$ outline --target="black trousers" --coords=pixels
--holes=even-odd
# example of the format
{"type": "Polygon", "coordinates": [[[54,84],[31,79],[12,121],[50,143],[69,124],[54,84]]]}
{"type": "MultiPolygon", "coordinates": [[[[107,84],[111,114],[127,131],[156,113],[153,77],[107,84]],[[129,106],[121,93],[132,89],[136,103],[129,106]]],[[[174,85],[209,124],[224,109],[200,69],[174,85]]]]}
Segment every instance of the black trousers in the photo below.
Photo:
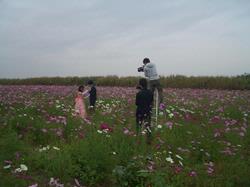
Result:
{"type": "Polygon", "coordinates": [[[163,101],[163,90],[159,80],[149,80],[148,83],[148,90],[149,88],[152,92],[153,94],[156,88],[158,89],[159,97],[159,102],[162,103],[163,101]]]}
{"type": "Polygon", "coordinates": [[[140,130],[142,126],[143,125],[144,125],[146,129],[151,128],[151,114],[149,113],[143,114],[137,113],[136,116],[136,130],[138,135],[140,130]]]}
{"type": "Polygon", "coordinates": [[[96,101],[96,99],[94,98],[90,98],[89,101],[90,106],[93,106],[94,108],[96,101]]]}

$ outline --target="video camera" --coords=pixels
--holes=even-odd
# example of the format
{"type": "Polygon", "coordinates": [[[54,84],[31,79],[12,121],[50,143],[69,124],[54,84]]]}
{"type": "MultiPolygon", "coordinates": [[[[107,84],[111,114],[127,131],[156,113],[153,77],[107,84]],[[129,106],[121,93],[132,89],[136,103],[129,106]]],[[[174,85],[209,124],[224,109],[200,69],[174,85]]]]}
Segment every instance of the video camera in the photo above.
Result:
{"type": "Polygon", "coordinates": [[[144,66],[140,67],[136,70],[139,72],[143,72],[144,70],[144,66]]]}

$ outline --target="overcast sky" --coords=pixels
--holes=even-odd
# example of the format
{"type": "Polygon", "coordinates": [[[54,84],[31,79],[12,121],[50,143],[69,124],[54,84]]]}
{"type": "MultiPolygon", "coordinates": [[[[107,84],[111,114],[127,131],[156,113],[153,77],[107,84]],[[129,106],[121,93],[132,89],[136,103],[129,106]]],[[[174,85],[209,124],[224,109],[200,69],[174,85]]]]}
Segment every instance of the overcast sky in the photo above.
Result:
{"type": "Polygon", "coordinates": [[[143,57],[149,57],[157,66],[159,74],[164,76],[176,74],[189,75],[236,75],[250,72],[250,0],[39,0],[0,0],[0,78],[19,78],[49,76],[92,76],[101,75],[138,76],[137,67],[141,66],[143,57]]]}

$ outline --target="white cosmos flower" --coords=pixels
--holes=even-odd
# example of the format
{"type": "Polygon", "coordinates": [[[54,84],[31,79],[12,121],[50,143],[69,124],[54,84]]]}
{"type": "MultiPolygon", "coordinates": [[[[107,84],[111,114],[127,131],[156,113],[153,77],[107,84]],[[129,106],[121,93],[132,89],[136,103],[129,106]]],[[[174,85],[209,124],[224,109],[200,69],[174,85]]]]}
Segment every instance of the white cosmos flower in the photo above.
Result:
{"type": "Polygon", "coordinates": [[[5,166],[4,165],[3,169],[8,169],[12,166],[10,164],[5,166]]]}
{"type": "Polygon", "coordinates": [[[164,113],[163,112],[159,112],[159,114],[161,117],[164,113]]]}
{"type": "Polygon", "coordinates": [[[147,127],[146,129],[150,134],[152,132],[150,128],[151,127],[147,127]]]}
{"type": "Polygon", "coordinates": [[[17,172],[20,173],[22,171],[21,168],[16,168],[15,171],[16,174],[17,172]]]}
{"type": "Polygon", "coordinates": [[[174,116],[173,112],[172,114],[171,112],[169,115],[170,118],[173,118],[174,116]]]}
{"type": "Polygon", "coordinates": [[[53,149],[58,150],[60,150],[60,148],[53,146],[53,149]]]}
{"type": "Polygon", "coordinates": [[[22,164],[21,163],[20,167],[22,171],[27,171],[28,169],[28,167],[26,165],[22,164]]]}
{"type": "Polygon", "coordinates": [[[184,159],[180,156],[176,154],[176,157],[180,159],[181,160],[182,160],[184,159]]]}
{"type": "Polygon", "coordinates": [[[101,130],[97,130],[98,133],[102,134],[103,132],[101,130]]]}
{"type": "Polygon", "coordinates": [[[47,147],[43,147],[39,149],[39,152],[43,152],[44,151],[49,150],[49,146],[45,146],[47,147]]]}
{"type": "Polygon", "coordinates": [[[110,130],[106,129],[101,130],[105,133],[109,133],[107,132],[110,130]]]}
{"type": "Polygon", "coordinates": [[[183,164],[180,160],[179,163],[182,167],[183,165],[183,164]]]}
{"type": "Polygon", "coordinates": [[[157,125],[157,128],[161,129],[162,127],[162,125],[157,125]]]}
{"type": "Polygon", "coordinates": [[[23,171],[27,171],[28,169],[28,167],[26,165],[22,164],[21,163],[20,168],[16,168],[14,172],[17,173],[18,172],[19,173],[23,171]]]}
{"type": "Polygon", "coordinates": [[[173,160],[170,156],[166,158],[166,162],[167,161],[171,163],[175,163],[174,162],[173,160]]]}

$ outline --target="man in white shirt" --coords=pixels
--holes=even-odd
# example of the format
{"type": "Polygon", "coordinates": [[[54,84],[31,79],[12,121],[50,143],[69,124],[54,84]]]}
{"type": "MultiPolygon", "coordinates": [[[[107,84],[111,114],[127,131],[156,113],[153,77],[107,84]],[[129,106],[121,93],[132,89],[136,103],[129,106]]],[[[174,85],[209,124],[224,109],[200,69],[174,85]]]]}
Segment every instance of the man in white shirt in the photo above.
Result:
{"type": "Polygon", "coordinates": [[[149,58],[144,58],[143,61],[144,66],[143,67],[143,71],[148,81],[148,87],[153,93],[156,87],[158,90],[159,96],[159,100],[161,104],[163,101],[162,88],[159,80],[159,76],[157,72],[156,67],[154,63],[150,62],[149,58]]]}

